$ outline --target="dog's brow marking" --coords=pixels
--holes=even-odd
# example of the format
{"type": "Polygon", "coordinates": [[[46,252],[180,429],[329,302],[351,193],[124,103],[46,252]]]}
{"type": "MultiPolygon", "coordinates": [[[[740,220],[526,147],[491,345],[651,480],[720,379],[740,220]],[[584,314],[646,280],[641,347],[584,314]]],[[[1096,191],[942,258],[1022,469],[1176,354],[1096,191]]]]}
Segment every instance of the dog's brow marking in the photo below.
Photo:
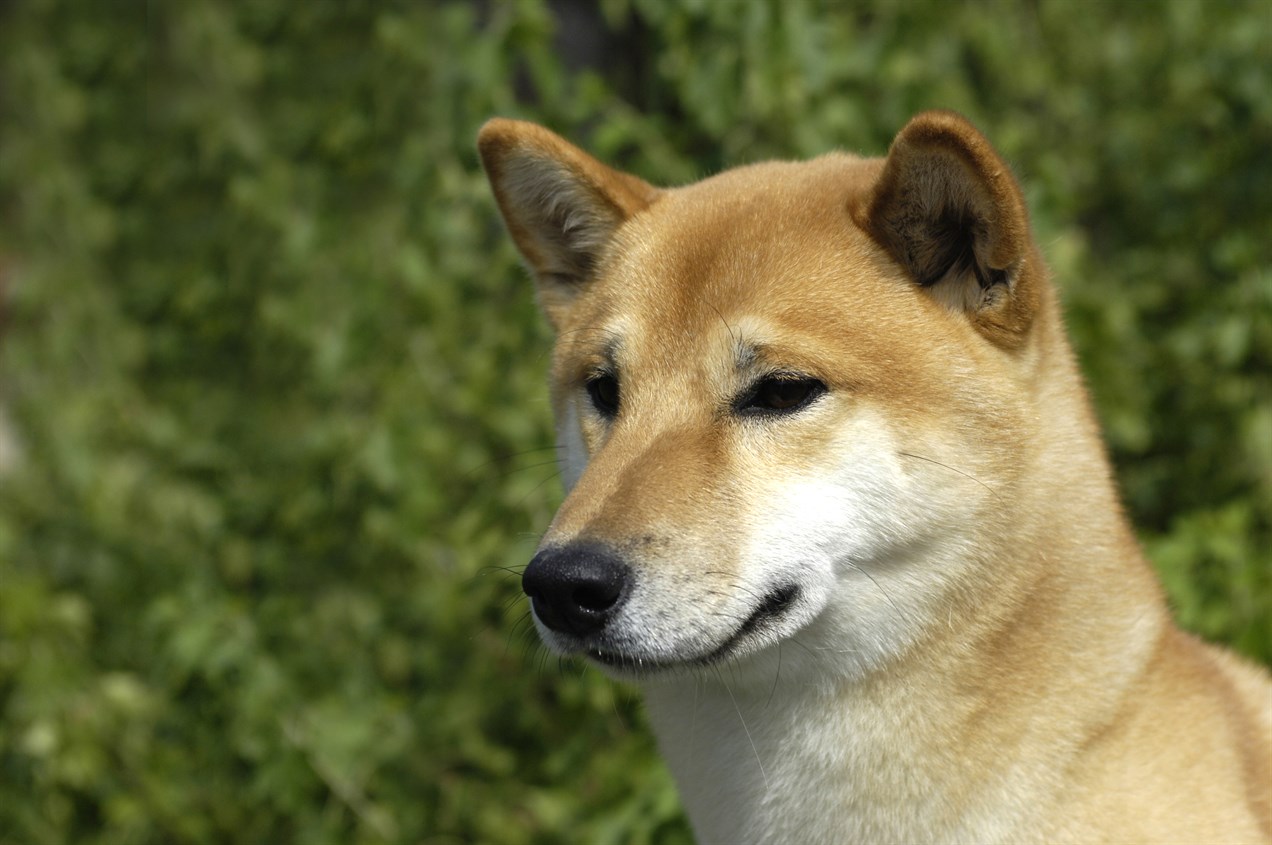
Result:
{"type": "Polygon", "coordinates": [[[618,368],[618,358],[621,351],[622,343],[622,339],[618,336],[611,333],[610,337],[602,350],[602,354],[613,371],[617,372],[618,368]]]}
{"type": "Polygon", "coordinates": [[[718,307],[712,303],[707,303],[717,315],[724,325],[735,345],[739,344],[739,340],[738,338],[718,307]]]}
{"type": "MultiPolygon", "coordinates": [[[[613,341],[617,342],[619,336],[613,330],[605,327],[597,326],[583,326],[578,328],[563,332],[558,337],[559,340],[566,340],[569,336],[587,333],[591,333],[610,337],[613,341]]],[[[575,340],[571,337],[569,342],[581,342],[575,340]]]]}
{"type": "Polygon", "coordinates": [[[722,313],[714,304],[708,303],[724,325],[731,339],[734,351],[734,366],[736,371],[741,372],[748,370],[754,366],[759,357],[759,351],[755,345],[746,341],[735,332],[733,327],[727,322],[722,313]]]}
{"type": "Polygon", "coordinates": [[[560,334],[558,341],[558,346],[578,346],[592,349],[596,348],[595,338],[599,337],[604,339],[600,354],[612,368],[616,369],[617,354],[622,345],[622,337],[612,329],[596,326],[585,326],[560,334]],[[583,335],[580,337],[574,337],[570,335],[583,335]]]}

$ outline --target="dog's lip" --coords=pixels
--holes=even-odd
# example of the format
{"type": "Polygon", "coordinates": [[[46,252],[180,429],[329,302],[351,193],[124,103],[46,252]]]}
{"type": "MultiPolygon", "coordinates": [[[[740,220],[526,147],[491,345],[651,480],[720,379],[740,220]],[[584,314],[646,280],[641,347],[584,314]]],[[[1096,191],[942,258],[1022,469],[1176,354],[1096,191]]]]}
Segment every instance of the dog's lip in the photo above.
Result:
{"type": "Polygon", "coordinates": [[[709,665],[725,659],[735,652],[739,644],[754,632],[761,630],[784,615],[800,598],[800,590],[796,585],[786,584],[769,592],[756,608],[729,636],[723,643],[706,653],[688,657],[646,656],[630,652],[616,651],[594,647],[584,650],[589,658],[607,666],[643,674],[658,671],[709,665]]]}

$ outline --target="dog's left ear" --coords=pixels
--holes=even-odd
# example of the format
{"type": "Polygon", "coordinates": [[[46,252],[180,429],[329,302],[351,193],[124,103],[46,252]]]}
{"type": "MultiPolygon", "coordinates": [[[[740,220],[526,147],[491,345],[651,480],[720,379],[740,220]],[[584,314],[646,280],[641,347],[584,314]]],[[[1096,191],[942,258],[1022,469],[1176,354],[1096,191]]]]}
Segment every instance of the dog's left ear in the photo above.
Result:
{"type": "Polygon", "coordinates": [[[479,132],[477,148],[508,230],[535,276],[541,305],[550,322],[559,329],[575,297],[594,277],[617,230],[627,219],[654,201],[659,191],[637,177],[612,169],[543,127],[523,121],[496,118],[487,122],[479,132]]]}
{"type": "Polygon", "coordinates": [[[996,344],[1013,348],[1023,340],[1037,307],[1038,285],[1033,276],[1042,269],[1029,266],[1033,251],[1026,208],[1016,179],[985,137],[967,120],[954,112],[931,111],[918,114],[896,136],[879,178],[865,198],[851,209],[855,221],[893,256],[919,286],[947,306],[965,312],[981,332],[996,344]]]}

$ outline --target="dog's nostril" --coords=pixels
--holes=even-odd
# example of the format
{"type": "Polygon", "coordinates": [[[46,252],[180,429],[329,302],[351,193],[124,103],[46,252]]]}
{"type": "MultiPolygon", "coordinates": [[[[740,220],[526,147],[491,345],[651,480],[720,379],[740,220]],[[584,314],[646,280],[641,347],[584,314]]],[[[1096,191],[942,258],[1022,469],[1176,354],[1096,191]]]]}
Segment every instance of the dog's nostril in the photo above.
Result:
{"type": "Polygon", "coordinates": [[[530,597],[536,615],[542,623],[553,630],[584,636],[601,631],[623,602],[630,580],[628,568],[621,558],[603,546],[588,543],[545,549],[535,556],[523,575],[523,591],[530,597]]]}
{"type": "Polygon", "coordinates": [[[574,591],[572,597],[576,604],[585,611],[602,612],[613,606],[622,592],[623,582],[618,581],[608,583],[583,585],[574,591]]]}

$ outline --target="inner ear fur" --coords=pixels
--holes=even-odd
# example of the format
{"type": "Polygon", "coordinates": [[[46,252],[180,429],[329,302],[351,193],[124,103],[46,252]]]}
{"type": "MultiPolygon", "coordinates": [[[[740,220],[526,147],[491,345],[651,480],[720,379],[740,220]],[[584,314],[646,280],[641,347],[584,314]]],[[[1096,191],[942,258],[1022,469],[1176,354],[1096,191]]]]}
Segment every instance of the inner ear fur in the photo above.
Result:
{"type": "Polygon", "coordinates": [[[984,136],[968,120],[952,112],[932,111],[918,114],[896,135],[880,176],[864,200],[852,210],[856,222],[873,238],[936,300],[968,314],[985,335],[1004,345],[1017,345],[1028,328],[1036,305],[1036,289],[1028,263],[1033,250],[1027,213],[1019,186],[1006,165],[984,136]]]}
{"type": "Polygon", "coordinates": [[[577,292],[594,274],[614,233],[623,222],[655,200],[658,190],[636,177],[612,169],[545,128],[531,123],[494,117],[483,126],[478,135],[478,150],[504,221],[519,250],[536,277],[542,305],[553,323],[577,292]]]}

